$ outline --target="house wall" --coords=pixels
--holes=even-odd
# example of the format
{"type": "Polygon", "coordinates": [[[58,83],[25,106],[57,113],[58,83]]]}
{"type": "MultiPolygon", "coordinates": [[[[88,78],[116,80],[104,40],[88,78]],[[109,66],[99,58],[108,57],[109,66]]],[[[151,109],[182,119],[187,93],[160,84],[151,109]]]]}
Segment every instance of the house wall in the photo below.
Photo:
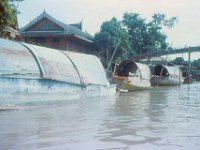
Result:
{"type": "Polygon", "coordinates": [[[80,52],[84,53],[97,55],[97,50],[96,46],[92,43],[86,42],[73,37],[26,37],[25,40],[25,42],[43,46],[47,47],[52,48],[63,50],[67,50],[76,52],[80,52]]]}

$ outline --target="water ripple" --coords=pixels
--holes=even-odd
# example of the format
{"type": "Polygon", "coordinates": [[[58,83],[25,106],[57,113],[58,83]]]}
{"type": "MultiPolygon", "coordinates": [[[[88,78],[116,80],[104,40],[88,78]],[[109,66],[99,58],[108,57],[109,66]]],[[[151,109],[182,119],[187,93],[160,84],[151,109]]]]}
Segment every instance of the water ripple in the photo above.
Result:
{"type": "Polygon", "coordinates": [[[183,85],[175,87],[156,87],[149,90],[137,92],[122,94],[116,99],[104,99],[84,100],[62,103],[58,102],[51,104],[20,106],[0,106],[0,148],[9,150],[16,149],[24,150],[28,149],[33,150],[83,150],[83,149],[90,150],[128,150],[137,149],[141,150],[145,149],[152,150],[156,149],[163,150],[173,149],[176,150],[183,150],[187,149],[198,150],[200,147],[200,91],[200,83],[188,85],[183,85]]]}

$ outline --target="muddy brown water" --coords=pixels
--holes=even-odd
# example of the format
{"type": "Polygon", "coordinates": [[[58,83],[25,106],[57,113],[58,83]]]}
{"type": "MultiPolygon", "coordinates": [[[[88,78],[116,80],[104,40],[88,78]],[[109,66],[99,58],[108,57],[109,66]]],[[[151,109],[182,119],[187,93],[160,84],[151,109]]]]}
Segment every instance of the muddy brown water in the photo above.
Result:
{"type": "Polygon", "coordinates": [[[56,102],[53,104],[38,104],[23,106],[7,106],[0,110],[0,150],[130,150],[134,149],[141,150],[185,150],[200,150],[200,82],[188,85],[183,85],[175,87],[155,87],[149,90],[137,92],[121,94],[117,99],[113,98],[107,99],[89,99],[66,102],[56,102]]]}

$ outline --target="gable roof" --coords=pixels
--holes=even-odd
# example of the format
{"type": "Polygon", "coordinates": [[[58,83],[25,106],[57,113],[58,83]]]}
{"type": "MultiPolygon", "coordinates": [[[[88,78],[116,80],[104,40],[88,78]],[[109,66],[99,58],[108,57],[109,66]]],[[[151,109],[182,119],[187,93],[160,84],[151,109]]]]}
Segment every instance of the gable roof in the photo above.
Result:
{"type": "Polygon", "coordinates": [[[82,20],[80,23],[68,24],[82,31],[82,20]]]}
{"type": "MultiPolygon", "coordinates": [[[[28,31],[29,33],[30,35],[30,32],[40,32],[38,31],[29,31],[27,30],[29,29],[38,22],[43,19],[46,18],[59,26],[64,29],[63,35],[68,35],[73,36],[79,38],[83,40],[86,40],[92,42],[93,37],[89,34],[85,32],[83,32],[77,28],[73,26],[77,24],[73,24],[69,25],[59,21],[51,16],[47,13],[45,12],[47,11],[43,11],[43,13],[42,13],[37,17],[25,26],[24,27],[20,29],[20,32],[23,36],[23,34],[25,35],[28,31]]],[[[47,33],[52,31],[42,31],[43,33],[45,32],[47,33]]],[[[81,25],[82,27],[82,23],[81,21],[81,25]]]]}

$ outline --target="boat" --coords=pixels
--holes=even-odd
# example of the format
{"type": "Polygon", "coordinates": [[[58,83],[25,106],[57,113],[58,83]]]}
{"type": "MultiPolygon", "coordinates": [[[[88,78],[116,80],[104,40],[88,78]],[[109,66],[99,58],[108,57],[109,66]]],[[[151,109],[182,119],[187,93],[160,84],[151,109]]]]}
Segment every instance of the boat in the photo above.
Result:
{"type": "Polygon", "coordinates": [[[46,101],[63,100],[71,100],[84,98],[103,97],[114,96],[116,90],[116,86],[110,84],[106,76],[106,74],[102,64],[96,56],[88,54],[76,53],[77,52],[64,51],[48,48],[25,43],[21,42],[16,42],[0,38],[0,105],[5,104],[11,104],[33,102],[38,101],[42,102],[46,101]]]}
{"type": "Polygon", "coordinates": [[[183,79],[182,73],[179,67],[175,65],[157,65],[153,67],[153,71],[151,80],[149,81],[151,81],[151,85],[154,86],[169,86],[178,85],[182,84],[184,80],[183,79]]]}
{"type": "Polygon", "coordinates": [[[137,63],[131,60],[125,60],[119,65],[114,76],[113,77],[113,81],[117,86],[120,92],[121,91],[129,91],[127,92],[142,90],[147,89],[151,87],[150,81],[151,73],[149,66],[141,63],[137,63]]]}

